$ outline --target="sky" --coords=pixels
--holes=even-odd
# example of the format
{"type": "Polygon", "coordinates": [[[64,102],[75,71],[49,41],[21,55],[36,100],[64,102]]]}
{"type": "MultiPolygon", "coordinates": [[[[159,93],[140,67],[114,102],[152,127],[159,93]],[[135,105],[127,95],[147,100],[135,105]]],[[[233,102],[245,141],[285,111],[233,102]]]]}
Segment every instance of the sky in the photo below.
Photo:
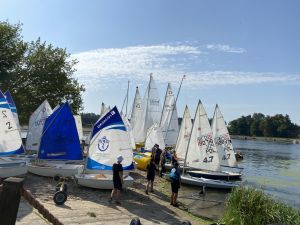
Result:
{"type": "Polygon", "coordinates": [[[137,0],[89,0],[85,1],[51,0],[0,0],[0,20],[14,23],[22,22],[22,36],[27,41],[33,41],[39,37],[48,43],[66,49],[78,62],[74,76],[86,89],[83,95],[84,105],[84,112],[100,113],[101,102],[121,108],[126,94],[128,79],[130,83],[128,112],[131,109],[136,85],[143,96],[149,79],[149,74],[152,72],[163,104],[168,81],[172,84],[173,91],[177,93],[182,76],[186,75],[177,101],[178,115],[182,116],[185,105],[189,107],[191,114],[194,115],[198,100],[202,101],[209,117],[212,117],[215,104],[219,105],[226,121],[258,112],[268,115],[288,114],[293,122],[300,124],[300,25],[300,1],[258,0],[231,0],[225,1],[209,0],[205,1],[199,0],[153,0],[149,1],[137,0]]]}

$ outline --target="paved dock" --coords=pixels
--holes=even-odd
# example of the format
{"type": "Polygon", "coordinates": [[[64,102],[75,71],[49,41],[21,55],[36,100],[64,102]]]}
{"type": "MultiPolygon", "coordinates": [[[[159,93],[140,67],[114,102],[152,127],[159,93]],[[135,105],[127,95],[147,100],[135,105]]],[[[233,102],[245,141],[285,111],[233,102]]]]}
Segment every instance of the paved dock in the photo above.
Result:
{"type": "MultiPolygon", "coordinates": [[[[68,181],[68,201],[62,206],[58,206],[54,204],[52,197],[55,192],[55,186],[57,183],[50,178],[46,178],[28,174],[26,177],[24,186],[57,218],[64,224],[84,224],[107,225],[130,224],[131,219],[135,217],[139,217],[143,225],[162,224],[180,224],[184,220],[190,220],[193,225],[208,224],[200,221],[186,212],[171,206],[168,201],[168,197],[160,191],[156,190],[148,196],[144,192],[146,182],[143,174],[134,174],[136,182],[133,187],[126,190],[122,195],[122,204],[118,205],[108,202],[110,191],[99,190],[77,186],[73,181],[68,181]]],[[[27,224],[50,224],[41,215],[24,200],[22,200],[20,206],[16,225],[27,224]]]]}

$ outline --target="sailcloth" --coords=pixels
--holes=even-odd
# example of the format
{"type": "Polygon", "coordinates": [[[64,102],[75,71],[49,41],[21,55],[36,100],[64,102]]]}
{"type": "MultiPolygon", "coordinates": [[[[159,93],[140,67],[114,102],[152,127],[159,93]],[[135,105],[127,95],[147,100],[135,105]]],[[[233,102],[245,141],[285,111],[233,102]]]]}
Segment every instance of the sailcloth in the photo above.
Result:
{"type": "Polygon", "coordinates": [[[109,110],[108,109],[102,101],[101,107],[100,116],[101,117],[106,114],[109,110]]]}
{"type": "Polygon", "coordinates": [[[90,170],[112,170],[112,165],[116,162],[116,158],[120,155],[122,155],[124,159],[122,162],[123,170],[129,170],[134,169],[133,162],[133,154],[130,143],[128,134],[124,123],[116,107],[115,107],[107,113],[95,123],[93,127],[86,165],[86,168],[90,170]]]}
{"type": "Polygon", "coordinates": [[[220,164],[217,150],[214,141],[212,132],[207,115],[201,101],[199,101],[196,112],[193,126],[190,139],[188,146],[186,157],[186,165],[192,167],[200,169],[211,170],[215,171],[220,170],[220,164]]]}
{"type": "Polygon", "coordinates": [[[154,123],[160,123],[161,114],[161,110],[160,101],[156,85],[153,78],[152,74],[151,73],[149,83],[143,99],[142,106],[142,112],[137,120],[136,124],[133,128],[133,133],[135,140],[137,143],[141,143],[145,142],[147,131],[154,123]]]}
{"type": "Polygon", "coordinates": [[[178,137],[175,150],[178,157],[178,158],[183,159],[185,158],[188,145],[192,129],[192,122],[188,107],[186,105],[184,112],[182,121],[178,137]]]}
{"type": "Polygon", "coordinates": [[[80,142],[82,139],[83,141],[83,131],[82,124],[82,120],[80,115],[74,115],[74,117],[75,121],[78,134],[80,142]]]}
{"type": "Polygon", "coordinates": [[[69,160],[82,160],[82,155],[80,145],[79,137],[77,131],[76,124],[69,105],[67,102],[58,107],[46,120],[45,122],[39,150],[38,154],[38,158],[42,159],[69,160]]]}
{"type": "Polygon", "coordinates": [[[4,94],[8,103],[13,114],[13,116],[14,118],[18,129],[20,129],[20,125],[18,115],[16,106],[11,95],[9,91],[7,90],[4,94]]]}
{"type": "Polygon", "coordinates": [[[130,138],[131,147],[132,149],[136,149],[135,141],[133,136],[132,131],[131,125],[129,121],[125,115],[123,113],[122,115],[122,119],[125,125],[127,131],[130,138]]]}
{"type": "Polygon", "coordinates": [[[159,123],[154,123],[148,130],[145,143],[145,149],[150,150],[151,150],[154,145],[157,144],[158,144],[160,149],[164,149],[165,147],[165,143],[163,138],[163,134],[158,124],[159,123]]]}
{"type": "Polygon", "coordinates": [[[138,87],[136,87],[136,91],[133,104],[131,113],[130,122],[132,129],[138,121],[136,120],[141,117],[140,116],[140,115],[142,111],[142,101],[139,91],[138,87]]]}
{"type": "Polygon", "coordinates": [[[15,154],[20,154],[24,153],[24,149],[23,147],[21,138],[20,133],[17,127],[13,114],[7,101],[4,95],[0,89],[0,156],[10,155],[15,154]]]}
{"type": "Polygon", "coordinates": [[[212,122],[212,127],[213,135],[219,156],[221,165],[229,166],[233,167],[237,165],[235,155],[231,141],[230,136],[223,117],[218,105],[216,105],[212,122]]]}
{"type": "Polygon", "coordinates": [[[46,99],[35,111],[30,117],[29,122],[29,127],[26,139],[26,149],[29,150],[38,151],[40,145],[40,141],[43,130],[44,124],[46,120],[52,113],[52,109],[50,105],[46,99]]]}
{"type": "Polygon", "coordinates": [[[170,83],[168,83],[163,109],[161,118],[160,125],[166,145],[169,146],[175,146],[179,131],[178,117],[175,100],[173,92],[170,83]]]}

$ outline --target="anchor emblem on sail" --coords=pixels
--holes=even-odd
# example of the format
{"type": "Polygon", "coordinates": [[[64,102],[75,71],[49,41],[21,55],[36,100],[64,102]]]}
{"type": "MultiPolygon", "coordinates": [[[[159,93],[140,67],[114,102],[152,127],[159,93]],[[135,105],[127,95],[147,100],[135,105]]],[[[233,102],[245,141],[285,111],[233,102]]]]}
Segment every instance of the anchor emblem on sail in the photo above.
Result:
{"type": "Polygon", "coordinates": [[[98,142],[98,149],[101,151],[106,151],[108,149],[109,145],[109,141],[106,137],[105,135],[104,137],[100,138],[98,142]]]}

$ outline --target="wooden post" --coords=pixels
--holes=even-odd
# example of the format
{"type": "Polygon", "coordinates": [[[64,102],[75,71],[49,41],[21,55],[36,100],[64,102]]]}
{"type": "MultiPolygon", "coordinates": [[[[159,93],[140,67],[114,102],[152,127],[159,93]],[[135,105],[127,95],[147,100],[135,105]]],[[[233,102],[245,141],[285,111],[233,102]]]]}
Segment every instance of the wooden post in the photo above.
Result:
{"type": "Polygon", "coordinates": [[[3,185],[2,192],[0,196],[0,225],[14,225],[16,221],[17,214],[21,197],[20,190],[22,188],[24,179],[22,178],[11,177],[4,180],[3,185]]]}

